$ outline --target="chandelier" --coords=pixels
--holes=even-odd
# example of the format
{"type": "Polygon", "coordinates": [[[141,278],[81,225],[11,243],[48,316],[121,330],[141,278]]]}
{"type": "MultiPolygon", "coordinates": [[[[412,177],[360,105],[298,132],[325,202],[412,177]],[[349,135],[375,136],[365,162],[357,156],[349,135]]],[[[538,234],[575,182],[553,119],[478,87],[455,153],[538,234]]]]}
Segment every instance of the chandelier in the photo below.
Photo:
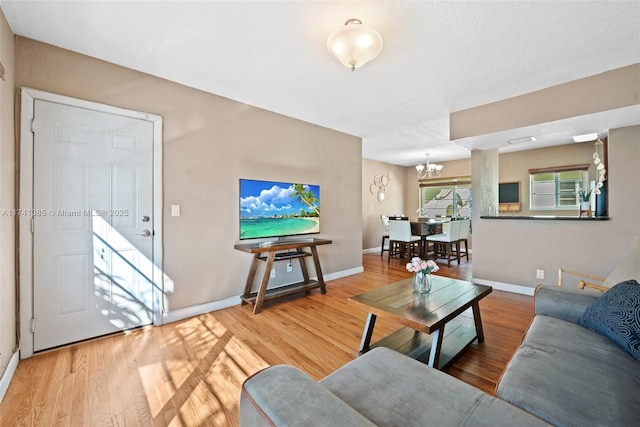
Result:
{"type": "Polygon", "coordinates": [[[331,55],[333,56],[345,66],[349,68],[353,71],[367,63],[367,62],[376,58],[382,50],[382,39],[379,33],[373,28],[364,24],[358,19],[350,19],[345,22],[344,26],[330,35],[327,42],[327,47],[331,55]]]}
{"type": "Polygon", "coordinates": [[[429,153],[426,153],[426,164],[420,164],[416,166],[417,174],[419,179],[439,177],[441,176],[441,172],[443,168],[443,165],[432,163],[430,163],[429,158],[429,153]]]}

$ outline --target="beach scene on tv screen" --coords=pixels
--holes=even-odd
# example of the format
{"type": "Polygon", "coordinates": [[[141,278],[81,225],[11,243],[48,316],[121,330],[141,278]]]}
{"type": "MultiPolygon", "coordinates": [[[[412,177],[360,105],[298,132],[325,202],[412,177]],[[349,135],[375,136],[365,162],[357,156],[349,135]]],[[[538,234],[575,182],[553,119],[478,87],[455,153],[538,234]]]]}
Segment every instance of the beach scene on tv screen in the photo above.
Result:
{"type": "Polygon", "coordinates": [[[320,213],[319,186],[315,185],[249,180],[240,180],[240,239],[259,238],[318,233],[319,229],[320,213]]]}

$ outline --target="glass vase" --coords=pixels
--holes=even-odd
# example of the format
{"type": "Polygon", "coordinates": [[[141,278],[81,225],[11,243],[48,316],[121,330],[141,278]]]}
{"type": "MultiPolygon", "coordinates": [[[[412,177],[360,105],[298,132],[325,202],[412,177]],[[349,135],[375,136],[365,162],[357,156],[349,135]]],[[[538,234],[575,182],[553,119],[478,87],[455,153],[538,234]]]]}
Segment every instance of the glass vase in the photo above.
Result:
{"type": "Polygon", "coordinates": [[[432,282],[432,278],[430,273],[427,273],[420,271],[414,273],[413,286],[414,292],[421,294],[425,294],[431,292],[432,282]]]}

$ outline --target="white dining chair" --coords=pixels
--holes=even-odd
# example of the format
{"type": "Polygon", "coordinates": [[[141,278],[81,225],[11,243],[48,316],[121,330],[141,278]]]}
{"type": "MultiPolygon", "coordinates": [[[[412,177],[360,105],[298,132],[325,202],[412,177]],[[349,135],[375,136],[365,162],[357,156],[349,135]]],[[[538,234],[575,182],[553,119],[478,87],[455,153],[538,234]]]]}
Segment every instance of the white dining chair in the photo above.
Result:
{"type": "Polygon", "coordinates": [[[406,252],[409,256],[416,255],[420,255],[421,241],[421,236],[413,236],[411,233],[411,225],[409,221],[405,220],[389,220],[389,245],[388,264],[392,256],[398,255],[402,258],[406,252]]]}
{"type": "Polygon", "coordinates": [[[381,251],[381,257],[383,257],[383,253],[388,250],[388,245],[386,249],[385,246],[385,241],[389,240],[389,216],[387,215],[380,215],[381,225],[382,230],[381,251]]]}
{"type": "Polygon", "coordinates": [[[460,263],[459,252],[455,248],[459,240],[460,226],[462,221],[453,220],[448,224],[448,228],[443,226],[443,233],[426,236],[427,244],[432,243],[434,247],[433,250],[435,259],[441,257],[447,259],[448,267],[450,267],[452,256],[456,257],[458,264],[460,263]]]}
{"type": "Polygon", "coordinates": [[[465,257],[467,261],[469,260],[468,255],[468,238],[470,233],[470,229],[471,219],[464,219],[459,221],[460,223],[459,238],[456,247],[456,251],[458,255],[458,263],[460,263],[460,258],[465,257]],[[462,251],[462,245],[464,242],[464,251],[462,251]]]}

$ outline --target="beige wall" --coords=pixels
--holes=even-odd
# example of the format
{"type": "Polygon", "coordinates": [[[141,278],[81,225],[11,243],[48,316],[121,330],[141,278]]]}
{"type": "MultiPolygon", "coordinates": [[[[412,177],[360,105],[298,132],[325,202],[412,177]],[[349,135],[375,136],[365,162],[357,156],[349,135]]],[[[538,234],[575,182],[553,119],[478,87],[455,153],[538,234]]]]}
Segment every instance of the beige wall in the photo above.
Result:
{"type": "MultiPolygon", "coordinates": [[[[595,221],[529,220],[511,220],[479,219],[479,212],[474,211],[474,256],[473,277],[477,279],[534,287],[539,283],[556,284],[558,267],[606,276],[623,257],[635,236],[640,235],[640,222],[637,217],[640,210],[640,173],[637,165],[640,164],[640,126],[609,130],[609,162],[608,166],[609,220],[595,221]],[[536,280],[536,269],[545,269],[545,280],[536,280]]],[[[474,201],[481,197],[481,190],[475,186],[479,176],[474,174],[474,201]]],[[[472,158],[474,169],[479,160],[482,152],[473,151],[472,158]]]]}
{"type": "Polygon", "coordinates": [[[499,182],[520,182],[520,191],[521,211],[513,213],[509,212],[500,214],[506,216],[535,215],[579,216],[579,209],[550,211],[544,210],[530,210],[530,200],[529,169],[581,164],[589,164],[589,179],[593,181],[597,178],[592,156],[595,150],[594,142],[585,142],[587,143],[574,144],[499,154],[499,182]]]}
{"type": "Polygon", "coordinates": [[[362,184],[361,139],[317,126],[98,60],[21,37],[16,37],[16,87],[26,86],[64,95],[160,115],[164,117],[164,192],[164,268],[174,285],[168,296],[170,310],[221,300],[241,294],[252,256],[232,249],[238,241],[238,179],[243,178],[305,182],[321,185],[321,237],[332,239],[333,245],[318,247],[325,276],[362,267],[362,184]],[[181,217],[170,217],[171,204],[181,204],[181,217]]]}
{"type": "MultiPolygon", "coordinates": [[[[15,73],[14,60],[14,36],[3,14],[0,10],[0,60],[5,68],[5,81],[0,80],[0,211],[15,209],[15,178],[14,119],[14,77],[15,73]]],[[[8,215],[0,214],[0,376],[1,378],[16,346],[16,323],[15,298],[16,294],[15,279],[15,217],[8,215]]]]}
{"type": "Polygon", "coordinates": [[[450,113],[450,139],[454,140],[537,124],[636,105],[640,103],[640,63],[614,70],[511,98],[472,108],[450,113]]]}
{"type": "Polygon", "coordinates": [[[380,249],[382,232],[380,215],[395,215],[402,214],[407,215],[410,213],[406,210],[405,195],[405,169],[404,167],[362,158],[362,220],[363,224],[362,243],[362,247],[365,251],[370,250],[380,249]],[[373,183],[374,176],[391,172],[391,177],[388,184],[384,202],[379,204],[376,196],[370,193],[370,184],[373,183]]]}

